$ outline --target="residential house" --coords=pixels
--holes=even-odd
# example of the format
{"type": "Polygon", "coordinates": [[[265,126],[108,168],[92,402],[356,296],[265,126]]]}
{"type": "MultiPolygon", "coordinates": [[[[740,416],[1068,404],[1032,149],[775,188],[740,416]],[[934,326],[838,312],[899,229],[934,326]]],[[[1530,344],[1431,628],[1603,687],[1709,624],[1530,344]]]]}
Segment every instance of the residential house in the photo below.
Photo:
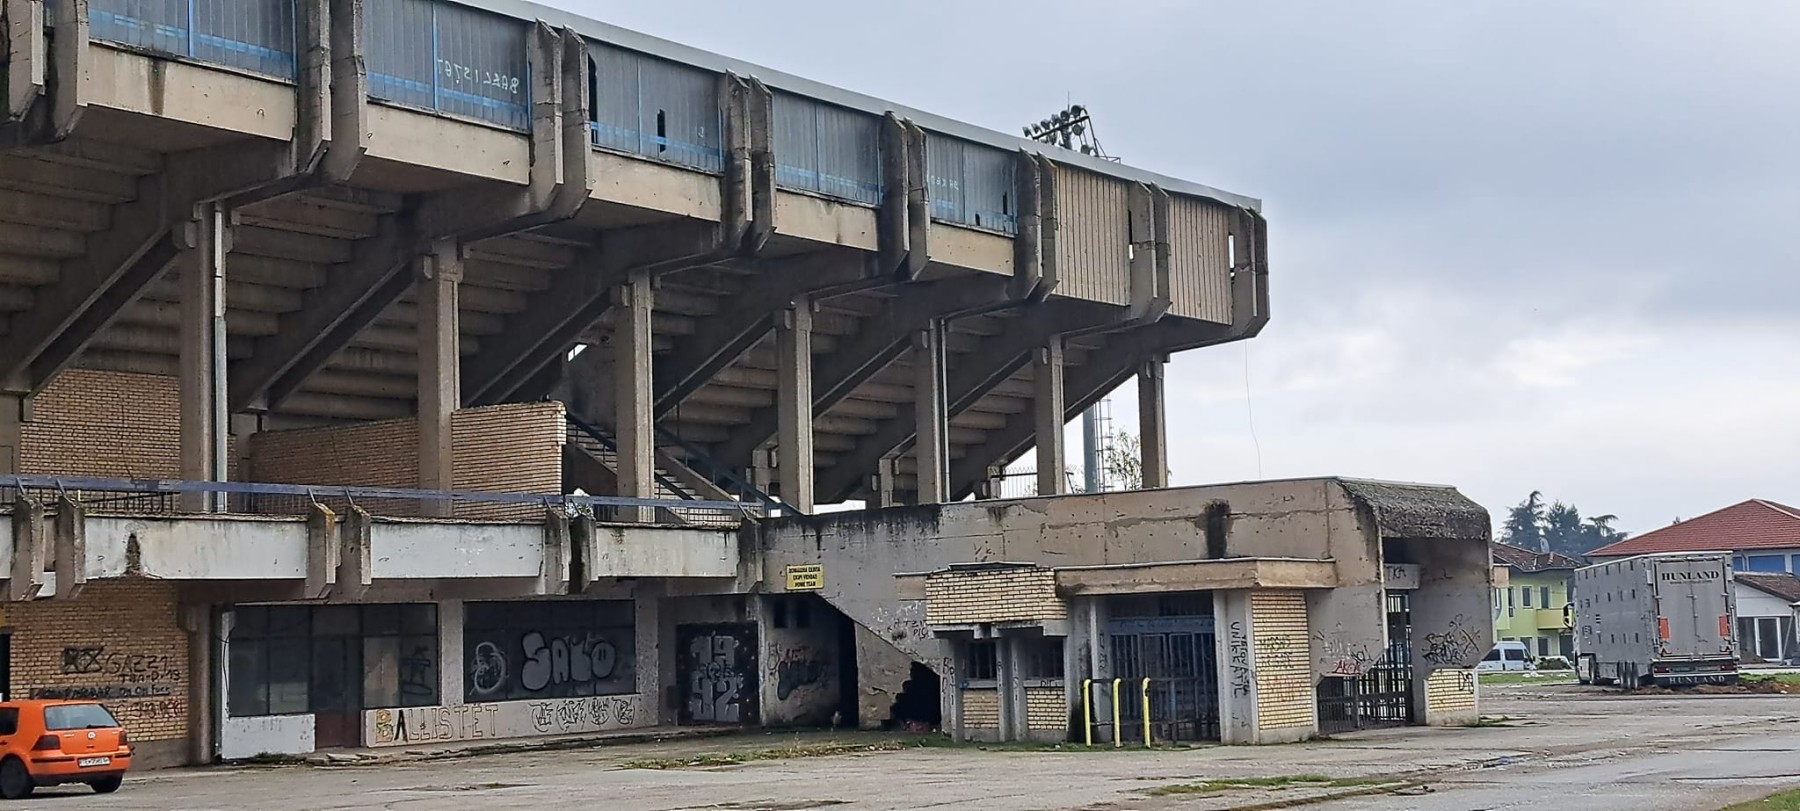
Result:
{"type": "Polygon", "coordinates": [[[1735,590],[1737,609],[1737,624],[1742,656],[1746,662],[1800,662],[1800,640],[1795,629],[1800,625],[1800,578],[1793,574],[1758,573],[1740,572],[1735,575],[1735,590]]]}
{"type": "Polygon", "coordinates": [[[1495,641],[1524,641],[1535,655],[1573,657],[1574,645],[1569,612],[1571,583],[1574,570],[1583,565],[1580,561],[1562,554],[1532,551],[1500,543],[1491,543],[1491,552],[1494,563],[1507,569],[1506,587],[1495,587],[1493,595],[1495,641]]]}
{"type": "Polygon", "coordinates": [[[1723,551],[1732,552],[1735,571],[1761,573],[1800,573],[1800,510],[1764,499],[1752,499],[1729,507],[1596,549],[1588,554],[1596,562],[1653,553],[1723,551]]]}

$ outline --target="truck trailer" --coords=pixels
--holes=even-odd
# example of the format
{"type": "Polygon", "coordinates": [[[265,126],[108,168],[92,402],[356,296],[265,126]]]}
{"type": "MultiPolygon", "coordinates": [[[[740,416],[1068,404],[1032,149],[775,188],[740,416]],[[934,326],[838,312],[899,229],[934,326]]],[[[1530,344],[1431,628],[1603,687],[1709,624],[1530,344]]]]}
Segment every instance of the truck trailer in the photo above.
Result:
{"type": "Polygon", "coordinates": [[[1581,683],[1630,687],[1736,683],[1739,645],[1735,637],[1735,605],[1731,559],[1729,553],[1669,553],[1646,555],[1587,566],[1575,572],[1574,586],[1577,626],[1577,674],[1581,683]]]}

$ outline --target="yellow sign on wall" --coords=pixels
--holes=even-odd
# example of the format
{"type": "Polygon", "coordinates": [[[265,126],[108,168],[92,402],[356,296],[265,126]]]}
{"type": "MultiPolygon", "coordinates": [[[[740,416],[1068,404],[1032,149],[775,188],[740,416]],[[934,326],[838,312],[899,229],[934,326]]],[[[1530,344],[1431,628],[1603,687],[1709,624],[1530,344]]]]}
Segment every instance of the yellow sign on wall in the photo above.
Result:
{"type": "Polygon", "coordinates": [[[788,565],[785,570],[786,590],[791,591],[816,591],[822,589],[824,576],[823,566],[815,564],[807,565],[788,565]]]}

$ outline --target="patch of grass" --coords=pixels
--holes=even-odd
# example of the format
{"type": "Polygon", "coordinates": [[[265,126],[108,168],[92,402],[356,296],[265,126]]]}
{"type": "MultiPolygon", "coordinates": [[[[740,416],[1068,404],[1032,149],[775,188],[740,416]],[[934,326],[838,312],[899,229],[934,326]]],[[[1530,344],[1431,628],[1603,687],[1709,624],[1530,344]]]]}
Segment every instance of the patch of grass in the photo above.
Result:
{"type": "Polygon", "coordinates": [[[628,761],[620,765],[625,768],[658,770],[728,766],[753,762],[862,753],[897,751],[907,747],[902,741],[878,741],[876,742],[850,743],[829,742],[819,743],[799,743],[777,748],[739,752],[704,753],[687,757],[628,761]]]}
{"type": "Polygon", "coordinates": [[[1308,788],[1321,789],[1365,787],[1396,782],[1391,780],[1379,778],[1335,778],[1313,774],[1219,779],[1187,784],[1176,784],[1154,788],[1144,792],[1152,796],[1168,796],[1215,793],[1236,790],[1261,789],[1308,788]]]}
{"type": "Polygon", "coordinates": [[[1731,806],[1723,811],[1800,811],[1800,789],[1783,792],[1760,800],[1731,806]]]}
{"type": "Polygon", "coordinates": [[[230,762],[236,765],[251,766],[283,766],[302,765],[307,762],[304,758],[292,755],[277,754],[265,752],[230,762]]]}
{"type": "Polygon", "coordinates": [[[1759,674],[1753,673],[1740,673],[1740,680],[1746,682],[1771,681],[1782,684],[1800,685],[1800,673],[1759,674]]]}

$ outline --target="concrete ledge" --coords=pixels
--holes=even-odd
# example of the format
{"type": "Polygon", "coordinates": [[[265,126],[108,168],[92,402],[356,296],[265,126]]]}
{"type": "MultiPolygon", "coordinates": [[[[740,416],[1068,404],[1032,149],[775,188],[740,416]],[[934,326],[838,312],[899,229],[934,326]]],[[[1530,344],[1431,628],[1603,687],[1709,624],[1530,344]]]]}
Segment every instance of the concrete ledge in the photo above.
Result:
{"type": "Polygon", "coordinates": [[[1146,594],[1211,590],[1261,589],[1326,589],[1339,587],[1336,561],[1274,558],[1238,558],[1234,559],[1061,568],[1055,569],[1058,593],[1067,596],[1146,594]]]}

